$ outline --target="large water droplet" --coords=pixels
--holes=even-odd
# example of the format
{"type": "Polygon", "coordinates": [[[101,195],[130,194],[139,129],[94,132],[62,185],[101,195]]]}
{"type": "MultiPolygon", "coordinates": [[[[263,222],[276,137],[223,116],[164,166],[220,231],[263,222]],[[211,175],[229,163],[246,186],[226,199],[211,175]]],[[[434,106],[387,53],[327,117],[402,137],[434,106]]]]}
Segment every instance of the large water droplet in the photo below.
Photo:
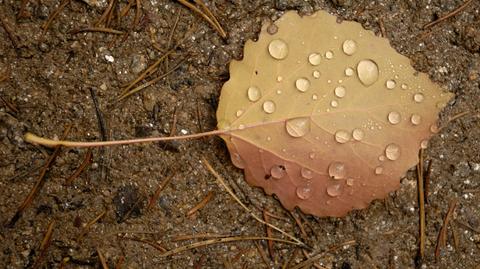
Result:
{"type": "Polygon", "coordinates": [[[417,114],[412,114],[411,116],[411,120],[410,118],[412,124],[415,125],[419,125],[421,122],[421,116],[417,114]]]}
{"type": "Polygon", "coordinates": [[[272,167],[270,171],[271,176],[276,179],[279,179],[285,176],[286,172],[285,167],[281,165],[276,165],[272,167]]]}
{"type": "Polygon", "coordinates": [[[261,93],[259,89],[257,87],[253,86],[252,86],[248,88],[247,93],[248,99],[253,102],[254,102],[258,101],[261,97],[261,93]]]}
{"type": "Polygon", "coordinates": [[[336,184],[329,185],[326,190],[328,195],[332,197],[336,197],[340,195],[341,195],[342,191],[342,185],[340,183],[336,183],[336,184]]]}
{"type": "Polygon", "coordinates": [[[364,138],[365,134],[363,130],[357,128],[352,131],[352,135],[353,139],[358,140],[356,141],[360,141],[364,138]]]}
{"type": "Polygon", "coordinates": [[[415,102],[419,103],[423,102],[424,98],[424,95],[421,93],[416,93],[413,97],[413,98],[415,102]]]}
{"type": "Polygon", "coordinates": [[[286,121],[286,130],[289,135],[293,137],[301,137],[307,134],[310,130],[310,119],[307,117],[299,117],[301,118],[296,118],[290,119],[286,121]]]}
{"type": "Polygon", "coordinates": [[[366,86],[370,86],[371,85],[377,81],[379,76],[379,72],[377,64],[374,61],[370,60],[362,60],[358,63],[357,68],[357,74],[362,84],[366,86]]]}
{"type": "Polygon", "coordinates": [[[313,53],[308,56],[308,60],[311,65],[316,66],[320,64],[321,60],[321,55],[317,53],[313,53]]]}
{"type": "Polygon", "coordinates": [[[339,86],[334,89],[334,91],[335,95],[340,98],[342,98],[346,95],[346,91],[345,87],[341,86],[339,86]]]}
{"type": "Polygon", "coordinates": [[[341,179],[345,178],[346,174],[346,167],[344,163],[335,161],[330,164],[328,168],[328,172],[330,176],[331,177],[335,179],[341,179]]]}
{"type": "Polygon", "coordinates": [[[345,75],[348,77],[350,77],[354,75],[354,70],[351,68],[349,67],[345,69],[345,75]]]}
{"type": "Polygon", "coordinates": [[[312,190],[310,186],[299,186],[298,188],[297,186],[296,193],[297,197],[303,200],[305,200],[311,197],[312,193],[312,190]]]}
{"type": "Polygon", "coordinates": [[[341,144],[348,142],[350,139],[350,135],[347,131],[343,130],[338,130],[335,134],[335,140],[339,143],[343,143],[341,144]]]}
{"type": "Polygon", "coordinates": [[[325,57],[328,59],[332,59],[334,55],[332,51],[328,51],[325,53],[325,57]]]}
{"type": "Polygon", "coordinates": [[[356,52],[357,46],[355,41],[351,40],[345,40],[342,47],[343,48],[343,52],[348,55],[352,55],[356,52]]]}
{"type": "Polygon", "coordinates": [[[275,103],[272,101],[268,100],[263,103],[263,109],[266,113],[270,114],[274,112],[276,108],[275,103]]]}
{"type": "Polygon", "coordinates": [[[388,80],[387,79],[386,84],[387,89],[394,89],[396,86],[396,82],[393,80],[388,80]]]}
{"type": "Polygon", "coordinates": [[[387,146],[385,149],[385,155],[388,159],[393,161],[398,159],[400,156],[400,147],[396,144],[392,143],[388,145],[387,146]]]}
{"type": "Polygon", "coordinates": [[[310,85],[310,81],[306,78],[301,77],[303,78],[299,78],[295,81],[295,85],[298,91],[299,90],[301,92],[305,92],[309,89],[310,85]]]}
{"type": "Polygon", "coordinates": [[[271,56],[276,59],[281,60],[286,58],[288,54],[288,47],[287,43],[282,40],[278,39],[276,39],[271,41],[268,47],[268,50],[271,56]]]}
{"type": "Polygon", "coordinates": [[[302,167],[301,170],[301,176],[306,179],[312,179],[314,175],[313,171],[305,167],[302,167]]]}
{"type": "Polygon", "coordinates": [[[401,117],[400,113],[396,112],[397,111],[393,111],[388,114],[388,120],[390,123],[395,125],[396,124],[400,123],[401,119],[401,117]]]}

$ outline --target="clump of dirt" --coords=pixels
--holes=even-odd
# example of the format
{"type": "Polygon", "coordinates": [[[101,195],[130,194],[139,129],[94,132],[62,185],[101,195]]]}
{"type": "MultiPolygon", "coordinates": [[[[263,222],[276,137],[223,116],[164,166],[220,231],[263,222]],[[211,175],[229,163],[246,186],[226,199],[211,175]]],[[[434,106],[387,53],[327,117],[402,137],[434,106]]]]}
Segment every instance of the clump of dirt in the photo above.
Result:
{"type": "MultiPolygon", "coordinates": [[[[298,0],[258,1],[205,1],[229,36],[225,40],[201,16],[177,2],[156,0],[130,1],[24,1],[2,0],[0,8],[0,153],[0,237],[2,241],[0,263],[4,268],[45,267],[99,267],[103,261],[111,267],[131,268],[244,267],[258,268],[292,266],[312,255],[321,254],[315,263],[326,268],[409,268],[423,264],[430,268],[473,268],[480,263],[479,205],[480,169],[479,87],[480,81],[479,2],[470,0],[456,15],[424,29],[426,24],[441,18],[465,4],[459,0],[423,2],[405,1],[302,1],[298,0]],[[424,166],[429,179],[426,183],[426,238],[424,259],[418,259],[419,218],[417,200],[416,171],[407,172],[399,191],[361,211],[355,211],[342,218],[316,218],[297,211],[287,212],[276,199],[245,183],[241,171],[231,165],[226,147],[219,138],[211,137],[197,140],[93,149],[91,162],[85,161],[88,149],[62,149],[48,170],[30,204],[12,221],[18,209],[38,181],[42,169],[54,150],[25,143],[22,135],[27,131],[48,137],[61,137],[66,127],[70,125],[69,139],[93,141],[160,135],[180,135],[212,130],[216,125],[215,112],[220,89],[229,76],[227,68],[230,59],[241,59],[245,40],[256,38],[262,23],[275,20],[285,11],[294,9],[305,15],[323,9],[343,20],[353,20],[379,35],[387,37],[398,52],[410,58],[416,69],[429,74],[430,78],[457,96],[447,106],[442,117],[442,128],[424,153],[424,166]],[[256,221],[229,196],[200,161],[204,156],[255,214],[265,215],[269,222],[306,242],[313,250],[300,248],[294,245],[274,242],[269,254],[268,240],[247,240],[209,245],[162,257],[165,250],[221,236],[267,236],[265,226],[256,221]],[[137,85],[167,74],[152,85],[118,102],[125,86],[167,53],[155,72],[137,85]],[[437,240],[452,200],[457,203],[446,230],[445,245],[436,252],[437,240]],[[45,31],[43,26],[63,3],[63,7],[45,31]],[[191,215],[186,214],[208,196],[204,206],[191,215]],[[72,184],[65,183],[74,174],[72,184]]],[[[281,234],[273,231],[271,237],[283,238],[281,234]]]]}

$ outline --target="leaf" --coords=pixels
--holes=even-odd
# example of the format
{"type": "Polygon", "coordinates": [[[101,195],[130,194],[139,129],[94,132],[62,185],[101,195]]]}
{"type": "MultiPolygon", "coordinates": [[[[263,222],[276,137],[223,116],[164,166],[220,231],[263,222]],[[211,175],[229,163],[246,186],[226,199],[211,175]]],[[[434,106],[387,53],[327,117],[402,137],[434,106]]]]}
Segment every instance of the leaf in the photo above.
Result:
{"type": "Polygon", "coordinates": [[[261,187],[269,194],[275,194],[284,206],[290,210],[297,206],[304,212],[319,216],[341,216],[353,209],[365,208],[374,199],[380,199],[399,187],[400,177],[418,162],[418,151],[438,129],[436,123],[439,111],[452,96],[430,81],[427,75],[416,71],[410,66],[409,59],[397,53],[389,44],[387,39],[376,37],[372,32],[364,30],[359,23],[346,21],[337,24],[336,17],[320,11],[311,16],[299,17],[296,12],[287,12],[272,26],[264,25],[257,42],[248,41],[245,46],[243,60],[230,62],[230,79],[223,87],[217,112],[218,128],[227,132],[221,135],[228,147],[233,163],[244,170],[246,179],[251,185],[261,187]]]}

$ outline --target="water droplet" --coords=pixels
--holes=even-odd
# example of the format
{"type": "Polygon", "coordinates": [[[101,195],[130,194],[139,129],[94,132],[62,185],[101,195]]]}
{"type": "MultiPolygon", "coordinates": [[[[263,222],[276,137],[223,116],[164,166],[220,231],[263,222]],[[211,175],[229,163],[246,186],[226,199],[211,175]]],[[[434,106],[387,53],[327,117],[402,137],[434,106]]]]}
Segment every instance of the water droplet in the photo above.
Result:
{"type": "Polygon", "coordinates": [[[428,146],[428,140],[422,140],[420,144],[420,145],[422,149],[426,149],[428,146]]]}
{"type": "Polygon", "coordinates": [[[299,117],[301,118],[296,118],[290,119],[286,121],[286,130],[289,135],[293,137],[301,137],[307,134],[310,130],[310,119],[307,117],[299,117]]]}
{"type": "Polygon", "coordinates": [[[421,93],[416,93],[413,97],[414,101],[418,103],[420,103],[424,101],[424,95],[421,93]]]}
{"type": "Polygon", "coordinates": [[[336,197],[340,195],[342,192],[342,185],[338,183],[330,185],[329,185],[326,190],[328,195],[332,197],[336,197]]]}
{"type": "Polygon", "coordinates": [[[312,71],[314,72],[312,73],[314,78],[316,79],[320,78],[321,74],[319,71],[315,70],[316,71],[312,71]]]}
{"type": "Polygon", "coordinates": [[[313,171],[305,167],[302,167],[301,170],[301,176],[306,179],[312,179],[314,175],[313,171]]]}
{"type": "Polygon", "coordinates": [[[279,179],[285,176],[286,172],[285,167],[281,165],[275,165],[270,169],[270,173],[273,178],[278,179],[279,179]]]}
{"type": "Polygon", "coordinates": [[[268,47],[268,50],[271,56],[276,59],[281,60],[286,58],[288,54],[288,47],[287,43],[282,40],[278,39],[276,39],[271,41],[268,47]]]}
{"type": "Polygon", "coordinates": [[[248,99],[253,102],[254,102],[258,101],[261,97],[261,93],[259,89],[257,87],[253,86],[252,86],[248,88],[247,93],[248,99]]]}
{"type": "Polygon", "coordinates": [[[385,149],[385,155],[388,159],[393,161],[398,159],[400,156],[400,147],[396,144],[392,143],[388,145],[387,146],[385,149]]]}
{"type": "Polygon", "coordinates": [[[282,90],[278,90],[275,92],[279,95],[282,94],[282,90]]]}
{"type": "Polygon", "coordinates": [[[312,95],[312,100],[317,100],[318,98],[319,97],[315,94],[312,95]]]}
{"type": "Polygon", "coordinates": [[[331,177],[335,179],[341,179],[345,178],[346,174],[346,167],[344,163],[335,161],[336,162],[333,162],[329,165],[328,172],[330,176],[331,177]]]}
{"type": "Polygon", "coordinates": [[[411,117],[411,123],[415,125],[419,125],[421,122],[421,116],[417,114],[412,114],[411,117]]]}
{"type": "Polygon", "coordinates": [[[370,86],[371,85],[377,81],[379,76],[379,72],[377,64],[374,61],[370,60],[362,60],[358,63],[357,68],[357,74],[362,84],[366,86],[370,86]]]}
{"type": "Polygon", "coordinates": [[[305,200],[311,197],[312,193],[312,189],[308,186],[299,186],[301,187],[297,187],[296,192],[297,197],[303,200],[305,200]]]}
{"type": "Polygon", "coordinates": [[[245,168],[245,164],[243,160],[239,154],[237,153],[233,153],[231,156],[232,162],[235,166],[241,169],[245,168]]]}
{"type": "Polygon", "coordinates": [[[331,106],[335,108],[338,107],[338,102],[336,100],[332,100],[331,102],[331,106]]]}
{"type": "Polygon", "coordinates": [[[237,110],[236,115],[238,117],[240,117],[242,115],[244,111],[242,110],[237,110]]]}
{"type": "Polygon", "coordinates": [[[270,114],[274,112],[276,108],[275,103],[272,101],[268,100],[263,103],[263,109],[266,113],[270,114]]]}
{"type": "Polygon", "coordinates": [[[346,94],[346,90],[343,86],[339,86],[334,89],[334,91],[335,95],[340,98],[343,98],[346,94]]]}
{"type": "Polygon", "coordinates": [[[355,41],[351,40],[345,40],[342,47],[343,47],[343,52],[348,55],[352,55],[356,52],[357,46],[355,41]]]}
{"type": "Polygon", "coordinates": [[[438,133],[439,131],[439,126],[438,128],[437,124],[432,124],[430,127],[430,131],[433,133],[438,133]]]}
{"type": "Polygon", "coordinates": [[[408,89],[408,85],[407,84],[403,84],[402,83],[401,88],[404,90],[408,89]]]}
{"type": "Polygon", "coordinates": [[[379,175],[383,173],[383,167],[379,166],[378,165],[375,169],[375,171],[374,171],[376,175],[379,175]]]}
{"type": "Polygon", "coordinates": [[[390,123],[395,125],[396,124],[400,123],[401,119],[401,117],[400,113],[396,112],[397,111],[393,111],[388,114],[388,120],[390,123]]]}
{"type": "Polygon", "coordinates": [[[239,130],[241,130],[245,129],[245,125],[244,124],[240,124],[238,127],[239,130]]]}
{"type": "Polygon", "coordinates": [[[388,80],[387,79],[386,84],[387,89],[394,89],[396,86],[396,82],[393,80],[388,80]]]}
{"type": "Polygon", "coordinates": [[[356,141],[360,141],[364,138],[365,134],[363,130],[357,128],[352,131],[352,135],[353,139],[358,140],[356,141]]]}
{"type": "Polygon", "coordinates": [[[335,139],[337,142],[342,144],[348,142],[350,139],[350,135],[347,131],[343,130],[338,130],[335,134],[335,139]]]}
{"type": "Polygon", "coordinates": [[[283,79],[283,77],[281,76],[277,76],[277,82],[281,82],[283,79]]]}
{"type": "Polygon", "coordinates": [[[316,66],[320,64],[321,59],[321,55],[317,53],[313,53],[308,56],[308,60],[311,65],[316,66]]]}
{"type": "Polygon", "coordinates": [[[309,158],[311,159],[314,159],[316,155],[314,152],[312,152],[309,154],[309,158]]]}
{"type": "Polygon", "coordinates": [[[349,67],[345,69],[345,75],[349,77],[353,76],[354,74],[354,70],[351,68],[349,67]]]}
{"type": "Polygon", "coordinates": [[[303,78],[298,78],[295,83],[296,88],[301,92],[305,92],[309,89],[310,85],[310,81],[306,78],[301,77],[303,78]]]}
{"type": "Polygon", "coordinates": [[[383,155],[381,155],[378,157],[379,161],[383,161],[381,162],[385,161],[386,157],[383,155]]]}
{"type": "Polygon", "coordinates": [[[267,136],[266,139],[267,141],[271,141],[273,139],[269,136],[267,136]]]}
{"type": "Polygon", "coordinates": [[[353,186],[354,185],[354,181],[356,181],[352,178],[348,178],[346,181],[346,184],[349,186],[353,186]]]}
{"type": "Polygon", "coordinates": [[[334,55],[332,51],[328,51],[325,53],[325,57],[328,59],[332,59],[334,55]]]}

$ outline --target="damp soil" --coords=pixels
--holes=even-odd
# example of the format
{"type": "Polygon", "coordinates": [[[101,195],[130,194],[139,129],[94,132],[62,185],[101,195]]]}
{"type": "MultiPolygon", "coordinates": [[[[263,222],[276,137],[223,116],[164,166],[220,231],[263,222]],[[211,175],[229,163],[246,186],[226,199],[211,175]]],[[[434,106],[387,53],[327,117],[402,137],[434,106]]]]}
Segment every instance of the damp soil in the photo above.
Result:
{"type": "MultiPolygon", "coordinates": [[[[480,261],[480,2],[473,0],[457,15],[426,29],[424,25],[439,18],[463,4],[461,0],[405,1],[353,1],[343,0],[321,1],[262,1],[256,0],[206,1],[228,34],[224,40],[204,19],[175,1],[143,0],[139,19],[135,25],[135,6],[124,17],[118,16],[130,1],[114,1],[113,15],[107,18],[109,27],[129,33],[125,35],[96,32],[74,32],[96,24],[111,1],[69,0],[44,33],[42,27],[62,1],[28,1],[0,0],[0,160],[0,268],[100,268],[103,260],[109,268],[272,268],[291,267],[312,255],[324,253],[316,262],[316,268],[478,268],[480,261]],[[91,159],[79,175],[74,174],[89,154],[87,149],[61,149],[48,171],[33,201],[15,218],[15,214],[32,189],[53,150],[24,142],[23,135],[27,131],[48,137],[62,137],[67,126],[71,127],[67,139],[90,141],[189,134],[215,129],[215,112],[222,84],[229,78],[228,63],[233,59],[241,59],[245,40],[256,38],[262,23],[274,21],[286,10],[297,10],[304,15],[321,9],[336,15],[339,19],[356,21],[379,35],[385,35],[398,52],[410,58],[414,67],[455,95],[441,115],[441,130],[424,153],[425,167],[432,164],[426,191],[426,238],[424,259],[419,258],[419,215],[417,197],[416,170],[410,170],[402,180],[400,189],[384,199],[373,202],[367,209],[354,211],[341,218],[317,218],[297,211],[287,212],[276,199],[245,183],[242,172],[233,166],[224,143],[217,136],[194,140],[93,149],[91,159]],[[274,243],[270,256],[266,241],[238,241],[195,248],[162,258],[162,248],[171,249],[218,236],[266,236],[266,227],[253,219],[215,180],[202,163],[202,158],[206,159],[257,216],[269,211],[271,223],[305,241],[312,249],[302,249],[291,244],[274,243]],[[172,51],[150,79],[169,72],[165,78],[120,102],[116,102],[124,86],[168,51],[172,51]],[[449,207],[455,200],[458,204],[446,230],[445,245],[435,256],[437,240],[449,207]],[[205,206],[192,214],[187,214],[207,196],[211,197],[205,206]],[[50,226],[51,238],[47,244],[41,244],[50,226]]],[[[274,231],[271,236],[282,237],[274,231]]]]}

